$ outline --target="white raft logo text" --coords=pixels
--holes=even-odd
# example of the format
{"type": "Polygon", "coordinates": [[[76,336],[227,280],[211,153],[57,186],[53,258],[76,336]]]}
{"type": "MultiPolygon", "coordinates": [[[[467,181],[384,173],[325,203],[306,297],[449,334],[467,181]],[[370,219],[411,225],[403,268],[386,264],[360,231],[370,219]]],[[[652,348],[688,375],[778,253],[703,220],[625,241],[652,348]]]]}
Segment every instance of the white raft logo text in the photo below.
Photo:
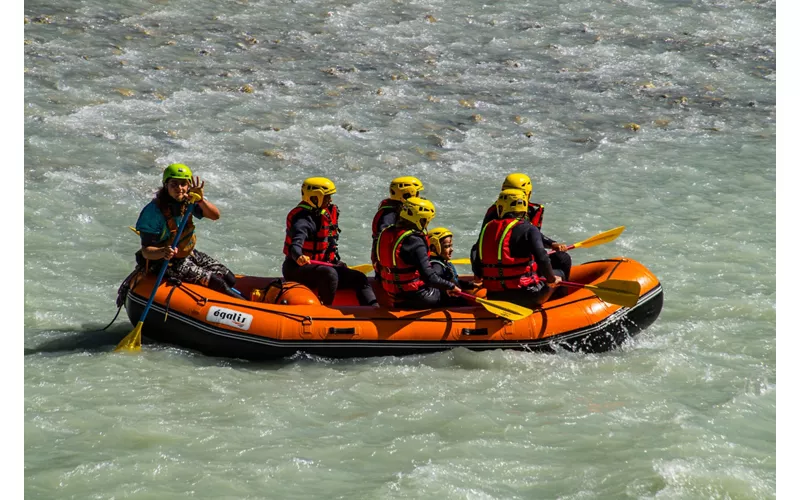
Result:
{"type": "Polygon", "coordinates": [[[243,330],[248,330],[252,322],[253,316],[239,311],[213,306],[212,306],[207,313],[206,320],[212,323],[217,323],[234,327],[243,330]]]}

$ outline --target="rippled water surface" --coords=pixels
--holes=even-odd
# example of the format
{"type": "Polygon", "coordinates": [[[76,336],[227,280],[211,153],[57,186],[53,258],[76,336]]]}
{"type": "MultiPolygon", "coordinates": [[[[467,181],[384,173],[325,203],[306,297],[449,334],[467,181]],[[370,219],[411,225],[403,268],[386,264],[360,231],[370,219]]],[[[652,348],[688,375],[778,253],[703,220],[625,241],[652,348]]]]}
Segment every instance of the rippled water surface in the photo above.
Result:
{"type": "Polygon", "coordinates": [[[774,498],[776,494],[776,3],[758,0],[507,2],[366,0],[358,1],[33,1],[24,2],[24,493],[26,498],[525,498],[774,498]],[[223,212],[220,221],[198,221],[198,247],[243,274],[279,275],[285,214],[295,205],[301,179],[320,174],[335,180],[342,214],[341,257],[351,264],[368,262],[371,216],[393,176],[416,175],[437,207],[436,222],[455,232],[456,257],[465,257],[506,173],[522,170],[534,179],[534,199],[548,206],[543,233],[570,244],[622,224],[627,230],[612,244],[572,251],[575,262],[622,255],[642,262],[660,279],[665,291],[664,309],[656,323],[617,351],[601,354],[454,351],[422,356],[343,360],[303,357],[269,365],[214,358],[164,345],[147,344],[140,355],[113,354],[111,349],[131,328],[123,314],[107,331],[96,333],[114,317],[117,285],[131,271],[138,240],[128,229],[159,185],[161,170],[171,162],[185,162],[206,181],[206,194],[223,212]]]}

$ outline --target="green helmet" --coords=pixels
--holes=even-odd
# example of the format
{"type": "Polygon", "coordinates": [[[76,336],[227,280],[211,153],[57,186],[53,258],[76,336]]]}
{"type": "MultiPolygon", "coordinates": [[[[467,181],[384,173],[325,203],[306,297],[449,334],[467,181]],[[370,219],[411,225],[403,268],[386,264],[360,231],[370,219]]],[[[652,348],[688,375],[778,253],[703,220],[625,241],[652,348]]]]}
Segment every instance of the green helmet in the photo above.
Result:
{"type": "Polygon", "coordinates": [[[173,163],[166,167],[163,173],[162,182],[164,185],[171,178],[181,179],[192,180],[192,172],[189,167],[183,164],[177,163],[173,163]]]}

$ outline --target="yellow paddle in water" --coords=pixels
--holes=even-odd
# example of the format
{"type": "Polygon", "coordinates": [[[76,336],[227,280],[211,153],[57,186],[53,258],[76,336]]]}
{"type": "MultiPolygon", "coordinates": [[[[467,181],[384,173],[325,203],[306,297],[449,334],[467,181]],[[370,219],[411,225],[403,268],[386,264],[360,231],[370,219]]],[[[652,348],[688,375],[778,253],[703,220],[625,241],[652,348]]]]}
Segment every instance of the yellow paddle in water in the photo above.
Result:
{"type": "Polygon", "coordinates": [[[521,320],[533,314],[533,310],[510,302],[484,299],[473,295],[458,291],[457,295],[461,296],[474,301],[482,305],[489,312],[503,318],[513,321],[521,320]]]}
{"type": "Polygon", "coordinates": [[[638,301],[640,295],[641,287],[638,281],[619,280],[611,279],[594,285],[563,281],[559,284],[565,286],[588,289],[594,293],[597,297],[606,302],[627,307],[633,307],[638,301]]]}
{"type": "MultiPolygon", "coordinates": [[[[121,340],[114,350],[115,352],[122,351],[141,351],[141,332],[144,321],[154,300],[157,291],[165,274],[169,261],[164,260],[156,281],[154,285],[149,299],[136,326],[126,337],[121,340]]],[[[191,202],[187,207],[171,246],[174,249],[177,245],[190,216],[193,210],[194,204],[201,199],[201,196],[195,193],[189,193],[191,202]]]]}
{"type": "MultiPolygon", "coordinates": [[[[625,230],[625,226],[621,226],[616,228],[600,233],[592,237],[567,247],[567,250],[578,248],[586,248],[610,242],[614,240],[625,230]]],[[[471,263],[470,258],[451,259],[452,263],[456,265],[467,265],[471,263]]],[[[549,254],[554,253],[554,250],[549,250],[549,254]]]]}

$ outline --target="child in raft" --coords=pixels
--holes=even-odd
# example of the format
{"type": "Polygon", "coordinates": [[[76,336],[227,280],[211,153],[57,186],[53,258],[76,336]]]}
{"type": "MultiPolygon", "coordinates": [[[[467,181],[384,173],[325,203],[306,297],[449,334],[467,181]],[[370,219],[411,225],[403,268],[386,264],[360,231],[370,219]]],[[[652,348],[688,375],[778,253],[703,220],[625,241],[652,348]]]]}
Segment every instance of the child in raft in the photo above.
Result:
{"type": "MultiPolygon", "coordinates": [[[[435,274],[447,281],[453,282],[467,293],[479,296],[485,299],[486,291],[477,287],[474,282],[459,279],[458,273],[451,260],[454,251],[453,240],[454,235],[450,230],[444,227],[438,227],[429,231],[428,234],[430,249],[430,258],[431,266],[435,274]]],[[[450,297],[449,300],[451,307],[474,305],[469,301],[461,297],[450,297]]]]}

